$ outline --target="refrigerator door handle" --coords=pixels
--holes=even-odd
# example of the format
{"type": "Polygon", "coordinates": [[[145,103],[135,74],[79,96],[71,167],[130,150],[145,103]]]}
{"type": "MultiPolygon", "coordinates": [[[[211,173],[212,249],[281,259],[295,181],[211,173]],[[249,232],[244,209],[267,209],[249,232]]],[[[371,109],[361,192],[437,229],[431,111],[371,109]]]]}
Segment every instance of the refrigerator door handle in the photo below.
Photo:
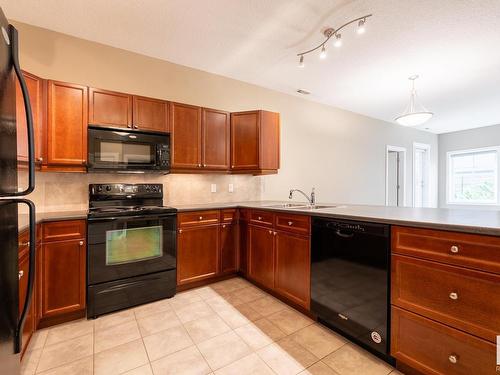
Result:
{"type": "Polygon", "coordinates": [[[11,25],[9,25],[9,31],[10,31],[12,55],[13,65],[15,72],[19,81],[22,93],[26,117],[28,148],[28,165],[29,169],[28,172],[29,176],[28,183],[26,190],[19,192],[7,194],[4,196],[23,196],[32,192],[35,187],[35,171],[34,148],[34,141],[33,118],[31,105],[30,103],[28,90],[19,63],[19,57],[18,50],[19,42],[17,29],[11,25]]]}
{"type": "Polygon", "coordinates": [[[31,304],[34,286],[36,263],[35,259],[36,255],[36,229],[35,210],[35,206],[32,201],[25,199],[19,199],[13,202],[19,203],[23,203],[27,205],[29,209],[29,264],[28,273],[27,290],[23,310],[19,319],[15,334],[15,353],[20,353],[22,346],[22,334],[26,318],[31,304]]]}

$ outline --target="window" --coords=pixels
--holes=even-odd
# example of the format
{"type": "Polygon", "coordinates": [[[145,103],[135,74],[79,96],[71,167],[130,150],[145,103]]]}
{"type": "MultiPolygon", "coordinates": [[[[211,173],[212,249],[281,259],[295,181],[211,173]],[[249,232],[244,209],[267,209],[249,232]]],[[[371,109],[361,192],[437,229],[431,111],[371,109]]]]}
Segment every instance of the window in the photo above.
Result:
{"type": "Polygon", "coordinates": [[[498,203],[498,159],[499,147],[470,150],[448,152],[447,156],[448,176],[448,203],[455,204],[489,204],[494,205],[498,203]]]}

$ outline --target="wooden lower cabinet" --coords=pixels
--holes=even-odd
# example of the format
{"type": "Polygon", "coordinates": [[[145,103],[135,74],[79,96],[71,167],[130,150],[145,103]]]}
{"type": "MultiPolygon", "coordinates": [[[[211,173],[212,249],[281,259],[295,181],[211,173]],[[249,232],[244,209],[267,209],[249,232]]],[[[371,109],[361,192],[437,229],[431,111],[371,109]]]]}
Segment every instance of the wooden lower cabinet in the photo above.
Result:
{"type": "MultiPolygon", "coordinates": [[[[29,269],[29,252],[28,248],[24,248],[20,253],[18,268],[19,272],[19,317],[22,313],[27,293],[29,269]]],[[[33,290],[32,300],[26,317],[22,335],[22,345],[21,354],[23,355],[29,341],[36,328],[36,294],[33,290]]]]}
{"type": "Polygon", "coordinates": [[[248,272],[248,277],[268,288],[273,289],[274,285],[274,232],[270,229],[252,225],[249,225],[248,272]]]}
{"type": "Polygon", "coordinates": [[[177,284],[181,285],[209,278],[218,274],[219,270],[219,225],[209,225],[205,226],[193,227],[178,230],[177,243],[177,284]]]}
{"type": "Polygon", "coordinates": [[[84,239],[45,243],[43,244],[41,257],[42,267],[41,283],[42,291],[42,319],[53,317],[59,315],[80,311],[85,309],[86,281],[85,275],[86,269],[86,245],[84,239]]]}
{"type": "Polygon", "coordinates": [[[234,223],[220,224],[220,274],[235,273],[237,270],[237,266],[238,234],[238,225],[234,223]]]}
{"type": "Polygon", "coordinates": [[[441,374],[468,375],[472,374],[477,375],[495,374],[496,364],[495,355],[496,351],[495,344],[457,330],[397,307],[392,307],[392,332],[391,336],[392,344],[391,354],[398,360],[425,374],[437,375],[441,374]]]}
{"type": "Polygon", "coordinates": [[[309,237],[299,236],[280,231],[276,231],[275,240],[275,271],[274,286],[276,291],[291,300],[307,309],[310,307],[310,242],[309,237]]]}

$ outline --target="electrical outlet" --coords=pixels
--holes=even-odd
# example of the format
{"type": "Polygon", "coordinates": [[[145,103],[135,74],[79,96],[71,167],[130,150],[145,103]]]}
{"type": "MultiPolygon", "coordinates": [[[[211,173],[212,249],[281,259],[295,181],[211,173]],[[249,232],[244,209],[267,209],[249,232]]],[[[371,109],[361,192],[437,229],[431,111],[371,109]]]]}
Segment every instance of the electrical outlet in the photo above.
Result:
{"type": "Polygon", "coordinates": [[[234,185],[231,183],[229,183],[228,186],[228,192],[233,193],[234,191],[234,185]]]}
{"type": "Polygon", "coordinates": [[[211,184],[211,193],[216,193],[217,191],[217,185],[215,184],[211,184]]]}

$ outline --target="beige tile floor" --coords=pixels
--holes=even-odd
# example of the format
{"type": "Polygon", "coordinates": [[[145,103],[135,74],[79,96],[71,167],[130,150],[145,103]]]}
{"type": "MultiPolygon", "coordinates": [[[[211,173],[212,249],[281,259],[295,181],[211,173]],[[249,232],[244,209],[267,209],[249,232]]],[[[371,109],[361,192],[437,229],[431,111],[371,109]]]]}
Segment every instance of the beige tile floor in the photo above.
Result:
{"type": "Polygon", "coordinates": [[[157,302],[104,316],[94,320],[81,320],[38,331],[33,337],[22,364],[22,374],[65,375],[110,375],[117,374],[140,375],[192,374],[241,375],[249,374],[374,375],[399,374],[392,367],[264,292],[241,278],[233,278],[200,288],[177,294],[174,298],[157,302]]]}

